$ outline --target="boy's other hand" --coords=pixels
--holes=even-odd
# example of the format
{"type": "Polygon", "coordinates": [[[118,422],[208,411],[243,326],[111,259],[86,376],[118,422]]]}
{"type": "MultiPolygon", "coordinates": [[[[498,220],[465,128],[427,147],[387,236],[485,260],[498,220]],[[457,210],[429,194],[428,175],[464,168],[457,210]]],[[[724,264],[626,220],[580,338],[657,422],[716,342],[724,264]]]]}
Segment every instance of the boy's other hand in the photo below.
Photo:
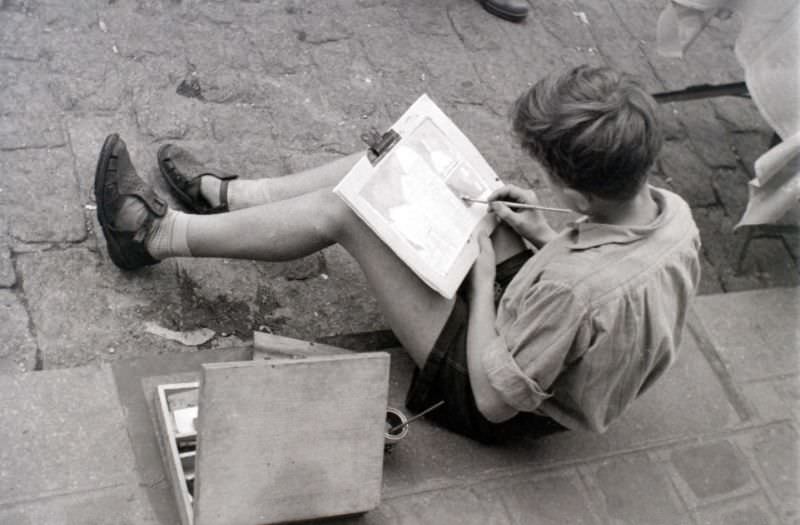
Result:
{"type": "Polygon", "coordinates": [[[520,188],[513,185],[507,185],[491,193],[487,200],[491,202],[490,207],[493,212],[516,231],[520,236],[529,241],[536,247],[540,247],[545,244],[556,235],[555,231],[550,227],[541,211],[530,209],[513,209],[506,205],[495,201],[509,201],[524,204],[540,205],[538,198],[533,190],[520,188]]]}

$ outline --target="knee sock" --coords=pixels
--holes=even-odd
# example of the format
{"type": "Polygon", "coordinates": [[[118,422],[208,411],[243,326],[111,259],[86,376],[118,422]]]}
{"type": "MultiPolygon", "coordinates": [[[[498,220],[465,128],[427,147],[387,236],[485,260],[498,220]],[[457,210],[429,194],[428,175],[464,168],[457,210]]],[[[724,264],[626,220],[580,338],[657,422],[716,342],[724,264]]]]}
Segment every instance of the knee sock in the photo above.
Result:
{"type": "Polygon", "coordinates": [[[166,215],[160,219],[154,221],[146,240],[146,247],[151,256],[159,260],[169,257],[191,257],[192,255],[189,249],[187,235],[189,219],[188,214],[169,209],[166,215]]]}
{"type": "Polygon", "coordinates": [[[231,181],[228,187],[228,203],[231,210],[251,207],[268,203],[273,201],[269,190],[270,184],[270,179],[264,178],[255,180],[237,180],[231,181]]]}
{"type": "MultiPolygon", "coordinates": [[[[272,202],[272,198],[270,190],[270,179],[264,179],[250,180],[240,179],[228,181],[227,193],[228,205],[231,210],[254,206],[272,202]]],[[[206,201],[213,206],[218,206],[220,203],[219,192],[221,181],[213,177],[206,176],[201,178],[200,182],[201,194],[206,201]]]]}

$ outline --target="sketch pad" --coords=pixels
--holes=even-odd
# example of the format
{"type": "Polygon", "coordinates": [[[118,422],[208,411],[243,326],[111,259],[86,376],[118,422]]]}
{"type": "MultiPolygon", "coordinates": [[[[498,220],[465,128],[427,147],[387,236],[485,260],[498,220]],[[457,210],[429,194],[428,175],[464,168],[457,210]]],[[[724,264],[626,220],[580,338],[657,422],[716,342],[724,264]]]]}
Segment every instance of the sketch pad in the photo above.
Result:
{"type": "Polygon", "coordinates": [[[460,196],[484,199],[502,184],[494,171],[470,141],[427,95],[422,95],[384,135],[385,140],[357,163],[334,190],[363,221],[429,286],[445,297],[452,298],[475,260],[479,250],[474,234],[475,227],[488,214],[486,205],[467,205],[460,196]]]}

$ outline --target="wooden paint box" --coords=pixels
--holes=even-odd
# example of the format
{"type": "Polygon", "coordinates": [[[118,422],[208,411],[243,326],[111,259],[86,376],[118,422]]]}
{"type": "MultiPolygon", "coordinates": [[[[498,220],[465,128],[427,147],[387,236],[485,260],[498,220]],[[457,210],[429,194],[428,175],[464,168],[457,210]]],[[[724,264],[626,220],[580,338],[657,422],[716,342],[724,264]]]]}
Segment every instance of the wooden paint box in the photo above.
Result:
{"type": "Polygon", "coordinates": [[[379,506],[380,498],[389,374],[389,354],[379,352],[351,354],[342,349],[343,354],[208,364],[202,366],[200,382],[158,385],[156,403],[165,462],[183,525],[252,525],[287,522],[362,513],[379,506]],[[196,433],[187,428],[194,395],[197,408],[196,433]],[[182,420],[176,422],[175,411],[181,411],[182,420]],[[177,433],[178,423],[184,431],[177,433]]]}

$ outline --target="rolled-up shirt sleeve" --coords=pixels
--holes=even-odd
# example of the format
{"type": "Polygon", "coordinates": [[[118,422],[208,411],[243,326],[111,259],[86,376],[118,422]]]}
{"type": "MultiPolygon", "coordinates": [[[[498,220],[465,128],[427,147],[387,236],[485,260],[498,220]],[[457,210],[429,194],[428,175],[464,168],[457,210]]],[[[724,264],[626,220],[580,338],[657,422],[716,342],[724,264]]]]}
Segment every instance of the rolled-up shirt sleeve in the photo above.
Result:
{"type": "Polygon", "coordinates": [[[576,345],[576,337],[587,317],[587,308],[569,289],[557,283],[542,282],[534,285],[519,306],[515,317],[497,327],[500,336],[485,351],[482,361],[490,383],[508,405],[519,411],[531,412],[536,410],[542,402],[551,397],[547,390],[569,361],[579,358],[582,352],[580,345],[576,345]]]}

